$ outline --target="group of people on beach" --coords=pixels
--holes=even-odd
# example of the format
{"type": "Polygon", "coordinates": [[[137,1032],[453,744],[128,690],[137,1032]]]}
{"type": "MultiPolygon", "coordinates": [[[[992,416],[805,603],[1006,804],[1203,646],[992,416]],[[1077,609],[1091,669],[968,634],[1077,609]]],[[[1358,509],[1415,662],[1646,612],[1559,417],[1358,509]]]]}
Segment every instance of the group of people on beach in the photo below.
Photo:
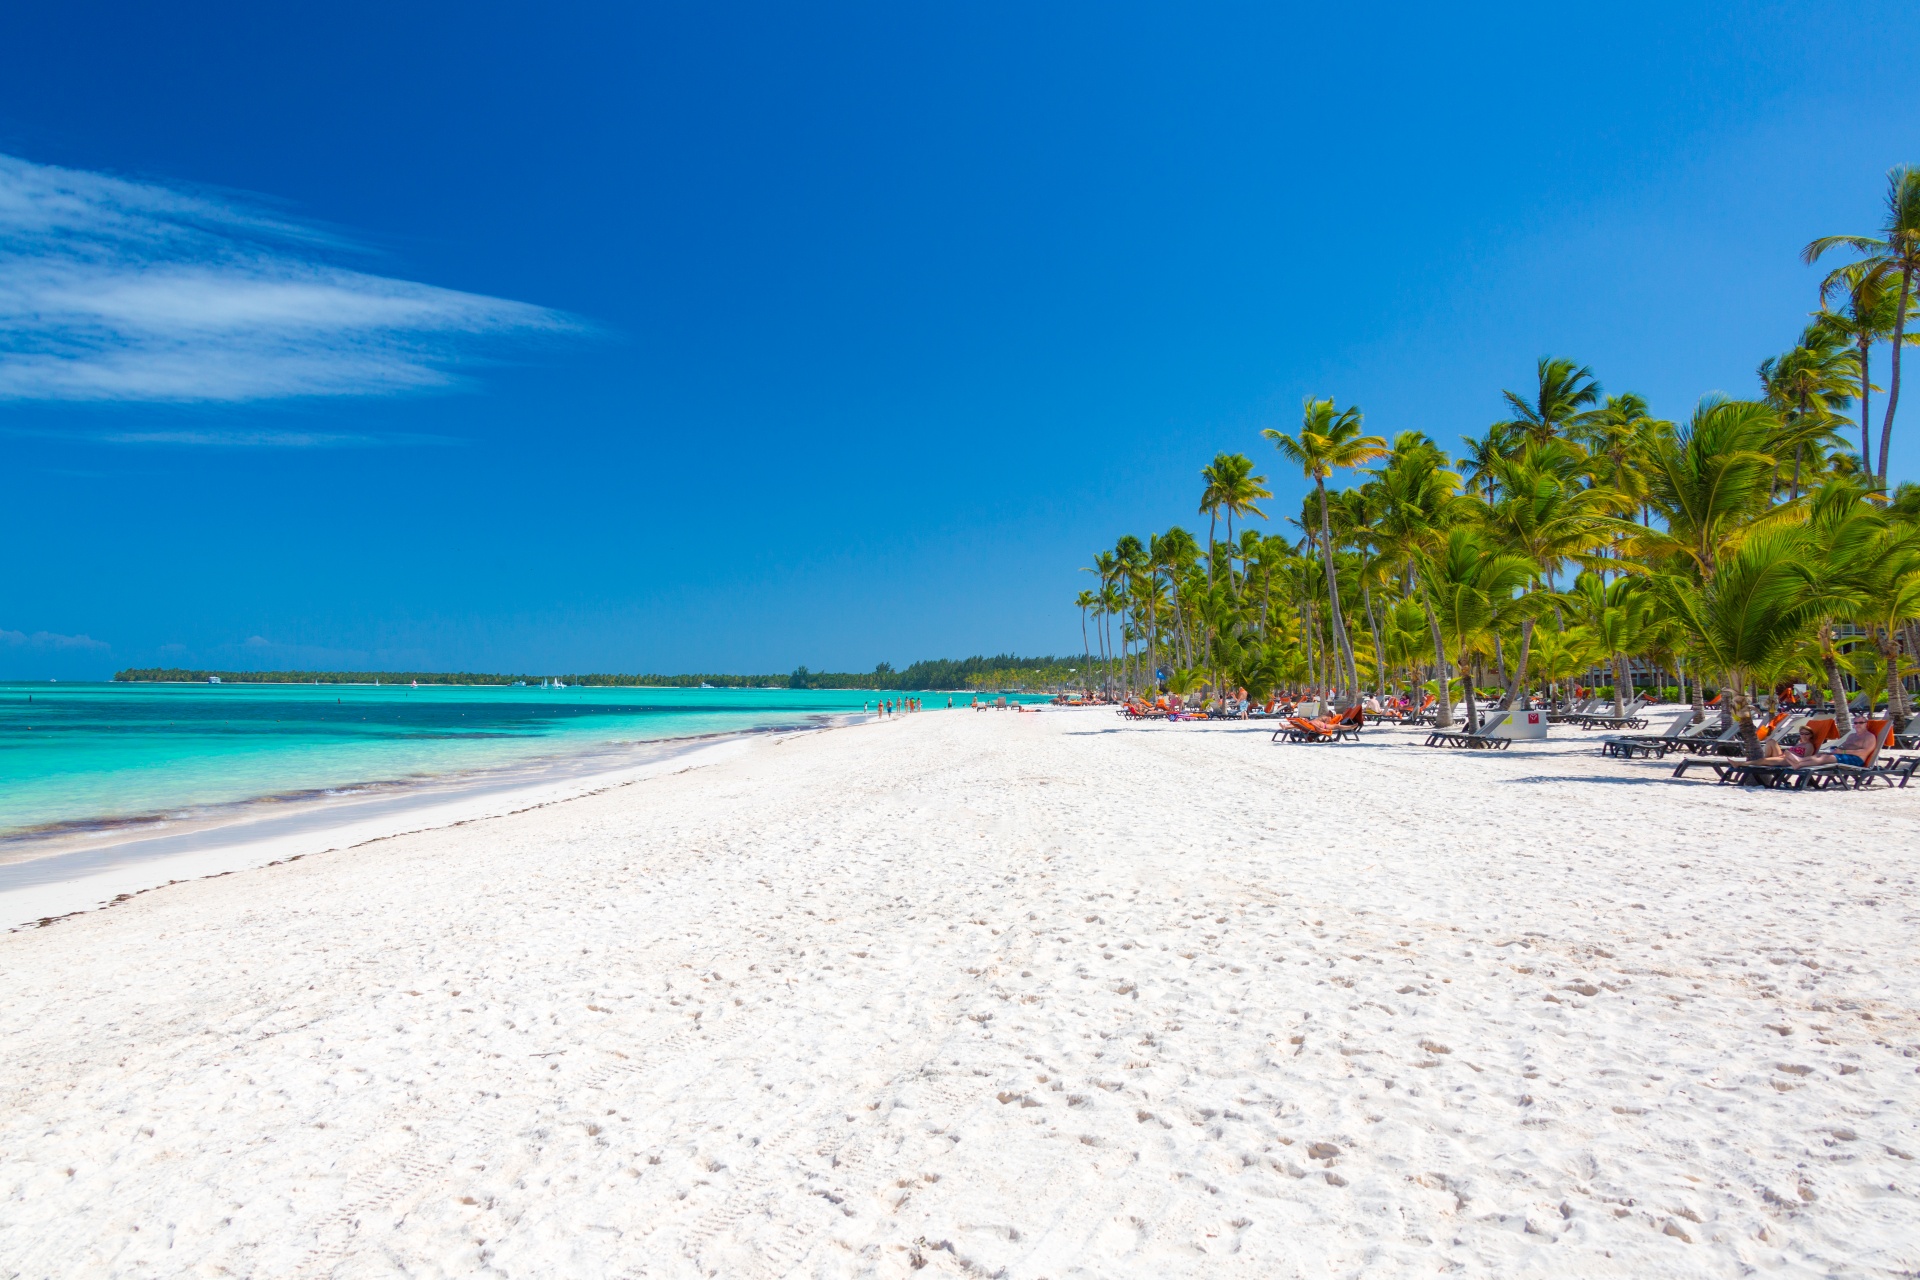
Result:
{"type": "MultiPolygon", "coordinates": [[[[873,713],[884,717],[918,711],[922,709],[922,700],[917,698],[905,698],[894,700],[885,700],[874,703],[873,713]]],[[[868,707],[863,703],[863,712],[868,707]]],[[[951,707],[951,698],[948,705],[951,707]]]]}

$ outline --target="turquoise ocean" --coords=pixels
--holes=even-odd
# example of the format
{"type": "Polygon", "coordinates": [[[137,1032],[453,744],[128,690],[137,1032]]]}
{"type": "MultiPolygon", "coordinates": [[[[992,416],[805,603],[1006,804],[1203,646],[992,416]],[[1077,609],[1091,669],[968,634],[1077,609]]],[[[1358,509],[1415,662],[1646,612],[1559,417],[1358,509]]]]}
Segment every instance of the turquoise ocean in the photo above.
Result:
{"type": "Polygon", "coordinates": [[[879,699],[919,696],[929,712],[968,705],[969,694],[767,689],[737,690],[571,687],[448,687],[227,684],[0,683],[0,840],[11,842],[63,831],[97,829],[254,802],[326,797],[360,787],[397,788],[572,756],[613,758],[637,745],[830,723],[874,707],[879,699]]]}

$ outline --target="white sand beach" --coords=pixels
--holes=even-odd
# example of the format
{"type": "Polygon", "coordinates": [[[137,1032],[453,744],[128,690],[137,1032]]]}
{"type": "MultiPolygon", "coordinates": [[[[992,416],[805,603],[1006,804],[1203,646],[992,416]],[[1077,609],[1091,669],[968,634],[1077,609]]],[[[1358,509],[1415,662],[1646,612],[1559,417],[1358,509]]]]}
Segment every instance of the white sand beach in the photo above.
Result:
{"type": "Polygon", "coordinates": [[[1503,753],[1426,752],[1415,733],[1382,729],[1349,746],[1271,746],[1259,724],[1139,725],[1091,711],[944,713],[756,742],[709,765],[546,806],[173,886],[0,939],[0,1275],[9,1276],[1134,1276],[1902,1276],[1920,1271],[1920,790],[1790,795],[1668,781],[1671,763],[1606,761],[1574,731],[1503,753]]]}

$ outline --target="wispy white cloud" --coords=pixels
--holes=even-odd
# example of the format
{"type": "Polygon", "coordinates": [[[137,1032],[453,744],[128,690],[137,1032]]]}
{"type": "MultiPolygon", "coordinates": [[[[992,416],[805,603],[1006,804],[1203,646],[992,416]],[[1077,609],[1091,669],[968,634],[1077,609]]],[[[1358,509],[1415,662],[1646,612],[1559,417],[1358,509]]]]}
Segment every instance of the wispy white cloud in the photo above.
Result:
{"type": "Polygon", "coordinates": [[[457,379],[451,369],[487,340],[578,329],[568,316],[544,308],[347,269],[327,260],[352,248],[335,235],[231,197],[41,165],[0,154],[0,399],[231,402],[309,395],[385,394],[447,387],[457,379]]]}
{"type": "Polygon", "coordinates": [[[12,630],[0,629],[0,644],[12,648],[21,648],[41,650],[84,651],[102,652],[112,648],[109,644],[84,635],[65,635],[43,631],[28,633],[12,630]]]}
{"type": "Polygon", "coordinates": [[[0,426],[0,436],[88,441],[101,444],[208,447],[244,449],[317,449],[461,446],[470,442],[460,437],[428,433],[400,432],[354,432],[261,428],[167,427],[94,430],[61,430],[52,428],[0,426]]]}
{"type": "Polygon", "coordinates": [[[454,437],[415,433],[366,434],[345,432],[262,430],[176,429],[101,432],[97,437],[102,443],[200,446],[230,448],[306,449],[355,448],[378,448],[425,445],[458,445],[466,442],[454,437]]]}

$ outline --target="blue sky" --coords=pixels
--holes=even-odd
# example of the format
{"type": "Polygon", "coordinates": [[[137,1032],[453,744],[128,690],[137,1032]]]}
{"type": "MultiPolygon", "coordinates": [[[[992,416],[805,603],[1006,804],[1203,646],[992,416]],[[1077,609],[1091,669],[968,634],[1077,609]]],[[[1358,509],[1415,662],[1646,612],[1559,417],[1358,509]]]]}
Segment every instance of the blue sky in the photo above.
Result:
{"type": "MultiPolygon", "coordinates": [[[[1796,250],[1815,235],[1875,227],[1886,168],[1920,160],[1920,11],[1907,4],[1526,6],[1509,9],[1054,6],[575,6],[565,13],[495,5],[76,5],[9,7],[0,18],[0,445],[9,466],[0,676],[81,678],[144,663],[551,671],[854,669],[971,652],[1078,650],[1077,568],[1121,533],[1199,525],[1197,470],[1220,448],[1260,459],[1289,513],[1303,490],[1257,433],[1293,423],[1307,393],[1359,404],[1376,432],[1477,433],[1542,354],[1571,355],[1677,418],[1705,391],[1750,392],[1757,361],[1789,345],[1816,293],[1796,250]]],[[[1894,434],[1895,478],[1920,474],[1912,408],[1894,434]]]]}

